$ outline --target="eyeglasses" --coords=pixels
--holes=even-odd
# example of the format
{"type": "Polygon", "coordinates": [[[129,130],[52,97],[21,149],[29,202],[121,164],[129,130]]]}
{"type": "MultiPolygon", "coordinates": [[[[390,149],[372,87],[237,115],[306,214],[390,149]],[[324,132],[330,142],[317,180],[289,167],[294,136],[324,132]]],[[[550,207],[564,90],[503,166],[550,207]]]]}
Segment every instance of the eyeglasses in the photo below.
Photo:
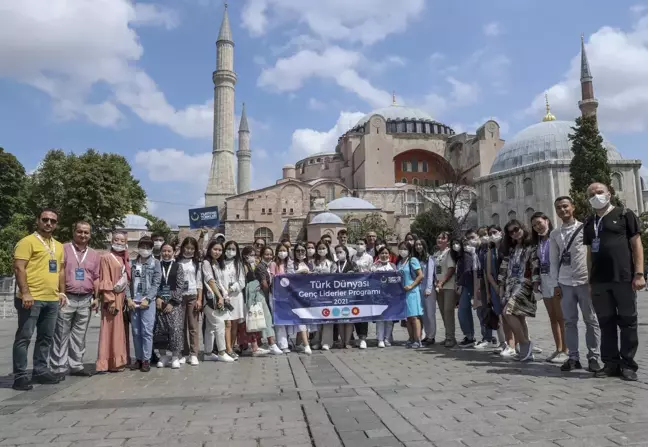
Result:
{"type": "Polygon", "coordinates": [[[509,235],[513,235],[519,232],[520,231],[520,227],[514,227],[510,229],[509,230],[509,235]]]}
{"type": "Polygon", "coordinates": [[[57,224],[57,219],[49,218],[41,218],[41,220],[42,222],[48,224],[46,223],[57,224]]]}

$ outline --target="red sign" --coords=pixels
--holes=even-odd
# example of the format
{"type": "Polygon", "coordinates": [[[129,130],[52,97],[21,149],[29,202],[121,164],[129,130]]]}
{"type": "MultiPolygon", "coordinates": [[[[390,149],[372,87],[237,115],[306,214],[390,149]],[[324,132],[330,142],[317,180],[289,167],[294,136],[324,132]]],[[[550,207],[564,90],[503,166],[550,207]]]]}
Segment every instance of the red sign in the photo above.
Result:
{"type": "Polygon", "coordinates": [[[327,308],[326,308],[322,310],[322,314],[325,318],[326,317],[330,316],[330,312],[331,313],[329,309],[327,308]]]}

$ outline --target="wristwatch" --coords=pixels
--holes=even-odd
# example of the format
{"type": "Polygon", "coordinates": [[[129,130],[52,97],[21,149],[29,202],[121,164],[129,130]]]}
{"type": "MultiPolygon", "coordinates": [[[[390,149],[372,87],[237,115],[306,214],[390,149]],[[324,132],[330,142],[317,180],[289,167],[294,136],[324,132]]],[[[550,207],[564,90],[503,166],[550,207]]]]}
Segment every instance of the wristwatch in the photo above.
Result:
{"type": "Polygon", "coordinates": [[[642,272],[636,272],[635,275],[636,276],[644,277],[644,273],[642,272]]]}

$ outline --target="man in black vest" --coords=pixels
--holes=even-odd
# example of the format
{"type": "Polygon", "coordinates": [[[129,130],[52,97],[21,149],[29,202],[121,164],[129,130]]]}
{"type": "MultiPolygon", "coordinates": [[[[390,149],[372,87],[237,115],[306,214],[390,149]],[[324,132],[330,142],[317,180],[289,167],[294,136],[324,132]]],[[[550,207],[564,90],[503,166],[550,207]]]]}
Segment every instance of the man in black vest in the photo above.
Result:
{"type": "Polygon", "coordinates": [[[592,299],[601,331],[601,358],[605,365],[603,369],[595,373],[595,377],[605,377],[620,376],[623,380],[636,381],[638,366],[634,359],[638,346],[637,292],[645,287],[643,249],[640,234],[640,223],[635,213],[622,207],[616,207],[610,203],[611,195],[608,187],[600,183],[594,183],[586,190],[589,200],[596,213],[594,217],[587,220],[584,229],[583,242],[588,248],[588,260],[592,293],[592,299]],[[618,340],[620,331],[620,346],[618,340]]]}

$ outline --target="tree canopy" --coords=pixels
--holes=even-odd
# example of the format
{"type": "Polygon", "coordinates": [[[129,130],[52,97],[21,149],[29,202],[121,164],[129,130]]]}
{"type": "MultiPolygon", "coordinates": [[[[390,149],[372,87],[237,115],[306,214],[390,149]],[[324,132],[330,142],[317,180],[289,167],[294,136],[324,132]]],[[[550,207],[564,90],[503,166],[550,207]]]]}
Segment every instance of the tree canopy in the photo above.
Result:
{"type": "Polygon", "coordinates": [[[395,235],[394,229],[389,226],[380,213],[375,213],[366,214],[361,220],[352,215],[346,215],[344,219],[347,228],[349,241],[351,243],[357,243],[357,241],[365,238],[368,231],[372,231],[376,232],[377,237],[386,241],[392,239],[395,235]],[[350,223],[355,220],[359,220],[360,225],[354,225],[350,223]]]}
{"type": "Polygon", "coordinates": [[[416,234],[419,238],[424,239],[431,249],[436,243],[436,239],[439,234],[444,231],[453,232],[456,228],[456,219],[453,219],[447,210],[436,204],[432,204],[432,208],[417,215],[411,226],[411,231],[416,234]]]}
{"type": "Polygon", "coordinates": [[[143,211],[138,214],[146,218],[150,223],[148,226],[149,232],[161,235],[167,242],[171,243],[169,237],[171,233],[171,229],[165,220],[158,218],[151,214],[146,211],[143,211]]]}
{"type": "Polygon", "coordinates": [[[26,173],[23,166],[14,155],[6,151],[0,146],[0,229],[8,224],[12,216],[16,213],[25,211],[24,195],[22,194],[26,181],[26,173]]]}

